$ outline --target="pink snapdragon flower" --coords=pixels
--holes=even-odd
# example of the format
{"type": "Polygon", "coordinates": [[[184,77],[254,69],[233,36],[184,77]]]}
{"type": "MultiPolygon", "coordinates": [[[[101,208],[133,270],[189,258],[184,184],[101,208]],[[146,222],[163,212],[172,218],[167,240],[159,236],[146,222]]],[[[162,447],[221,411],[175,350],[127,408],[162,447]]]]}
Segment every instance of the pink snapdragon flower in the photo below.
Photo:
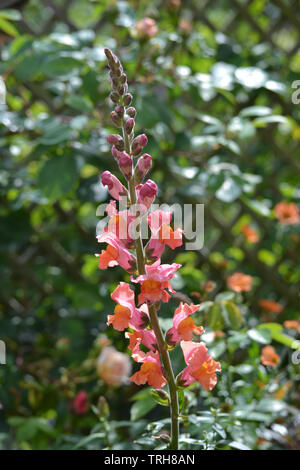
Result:
{"type": "Polygon", "coordinates": [[[171,221],[172,217],[172,212],[166,212],[159,210],[149,213],[147,220],[152,234],[152,235],[146,247],[146,254],[149,258],[154,261],[161,257],[166,244],[173,250],[178,247],[182,245],[182,237],[183,231],[179,228],[174,231],[170,226],[171,221]]]}
{"type": "Polygon", "coordinates": [[[214,361],[212,357],[208,353],[205,343],[197,343],[190,341],[181,341],[181,346],[187,366],[181,373],[178,379],[178,385],[187,386],[196,381],[206,390],[212,390],[217,382],[217,377],[216,372],[222,370],[219,362],[214,361]]]}
{"type": "Polygon", "coordinates": [[[113,233],[105,232],[97,237],[99,243],[107,243],[108,245],[106,249],[102,250],[101,254],[96,254],[99,258],[99,269],[107,269],[107,267],[113,267],[119,265],[128,272],[134,272],[136,268],[136,260],[134,256],[126,249],[117,237],[113,233]]]}
{"type": "Polygon", "coordinates": [[[148,323],[148,319],[147,314],[140,310],[136,308],[135,304],[134,293],[130,288],[128,284],[122,281],[112,293],[111,297],[117,304],[114,310],[114,315],[108,315],[108,319],[107,323],[108,325],[112,324],[114,328],[119,331],[122,331],[127,328],[141,328],[148,323]]]}
{"type": "Polygon", "coordinates": [[[201,326],[196,326],[191,316],[194,313],[199,309],[200,305],[189,305],[185,303],[181,302],[179,306],[176,310],[174,314],[173,321],[173,327],[169,329],[166,335],[166,339],[168,344],[174,346],[181,340],[187,341],[191,341],[193,337],[193,334],[200,335],[206,330],[201,326]]]}
{"type": "Polygon", "coordinates": [[[146,266],[146,274],[138,276],[137,279],[131,278],[132,282],[139,283],[141,286],[141,292],[138,299],[139,301],[139,305],[145,302],[149,302],[151,304],[159,301],[166,302],[170,299],[170,295],[165,289],[173,293],[175,292],[172,288],[169,281],[174,277],[175,273],[182,265],[174,263],[170,265],[166,264],[161,265],[159,260],[151,266],[146,266]]]}
{"type": "Polygon", "coordinates": [[[118,200],[125,196],[127,197],[128,193],[126,189],[116,176],[114,175],[110,172],[106,170],[102,174],[101,179],[103,186],[108,186],[109,193],[110,193],[112,197],[118,200]]]}

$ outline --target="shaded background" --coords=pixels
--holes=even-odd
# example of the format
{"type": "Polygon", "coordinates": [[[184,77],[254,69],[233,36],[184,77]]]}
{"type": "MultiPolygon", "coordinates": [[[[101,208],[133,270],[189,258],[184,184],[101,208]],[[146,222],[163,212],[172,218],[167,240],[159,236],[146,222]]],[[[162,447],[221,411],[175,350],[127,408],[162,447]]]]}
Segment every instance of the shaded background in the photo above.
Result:
{"type": "MultiPolygon", "coordinates": [[[[151,178],[159,183],[158,203],[205,203],[205,247],[197,252],[166,252],[164,262],[178,261],[183,264],[176,287],[196,301],[208,279],[215,283],[209,299],[226,288],[226,277],[237,270],[254,276],[254,288],[242,298],[249,310],[248,326],[258,324],[262,315],[258,300],[264,298],[280,302],[284,309],[276,321],[299,318],[300,254],[300,226],[280,226],[271,211],[280,200],[300,202],[299,105],[292,103],[292,83],[300,75],[299,38],[300,17],[297,1],[179,1],[78,1],[31,0],[23,2],[4,1],[0,11],[1,73],[7,86],[7,106],[1,107],[1,160],[0,174],[1,194],[0,231],[1,265],[0,334],[7,346],[7,365],[0,368],[2,416],[40,416],[57,420],[64,432],[72,434],[75,428],[89,429],[94,422],[88,416],[77,423],[64,424],[68,410],[67,403],[81,384],[87,383],[94,400],[102,393],[108,394],[114,419],[127,418],[129,408],[128,399],[135,387],[110,391],[89,381],[94,379],[89,362],[98,354],[95,341],[106,328],[106,316],[112,307],[109,294],[125,274],[118,269],[99,272],[94,254],[99,249],[95,241],[96,207],[109,198],[98,182],[103,169],[117,170],[105,139],[112,130],[110,120],[109,84],[103,49],[109,46],[120,56],[126,70],[137,114],[138,131],[148,133],[149,143],[145,150],[152,155],[154,162],[151,178]],[[151,38],[137,36],[135,24],[146,15],[156,20],[158,32],[151,38]],[[251,224],[259,234],[259,243],[249,244],[241,232],[244,223],[251,224]]],[[[126,351],[123,334],[109,330],[108,335],[117,349],[126,351]]],[[[32,445],[43,446],[54,436],[45,430],[44,442],[32,445]]],[[[7,439],[8,427],[2,420],[3,439],[7,439]]],[[[18,443],[32,438],[20,435],[18,443]]]]}

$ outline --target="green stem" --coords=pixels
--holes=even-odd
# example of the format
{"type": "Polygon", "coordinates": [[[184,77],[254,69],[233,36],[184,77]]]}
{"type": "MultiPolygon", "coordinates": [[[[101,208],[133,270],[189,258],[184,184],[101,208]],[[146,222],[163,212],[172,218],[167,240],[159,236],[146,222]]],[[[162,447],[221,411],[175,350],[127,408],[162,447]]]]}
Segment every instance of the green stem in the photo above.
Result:
{"type": "MultiPolygon", "coordinates": [[[[179,426],[178,418],[179,412],[178,397],[176,383],[168,350],[167,345],[164,339],[154,305],[149,305],[149,314],[152,328],[155,334],[157,341],[158,349],[166,372],[168,385],[170,396],[171,429],[171,434],[170,449],[174,450],[178,450],[179,426]]],[[[140,233],[140,226],[137,227],[138,236],[135,241],[135,245],[137,260],[138,273],[141,275],[146,273],[144,251],[140,233]]],[[[132,177],[128,184],[131,204],[136,204],[136,192],[134,178],[132,177]]],[[[123,135],[126,153],[131,154],[130,144],[128,136],[123,127],[123,135]]]]}

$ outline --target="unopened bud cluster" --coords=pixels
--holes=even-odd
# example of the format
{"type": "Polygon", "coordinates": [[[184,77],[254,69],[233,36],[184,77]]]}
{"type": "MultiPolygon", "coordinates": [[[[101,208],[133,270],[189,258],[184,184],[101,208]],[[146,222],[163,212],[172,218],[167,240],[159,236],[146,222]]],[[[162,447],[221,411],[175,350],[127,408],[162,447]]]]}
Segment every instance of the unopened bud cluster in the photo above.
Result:
{"type": "Polygon", "coordinates": [[[105,49],[105,53],[107,58],[110,71],[110,75],[112,86],[112,91],[109,97],[116,106],[110,115],[112,121],[115,126],[123,130],[123,137],[118,134],[112,134],[107,137],[107,141],[112,147],[112,154],[117,161],[120,169],[127,180],[131,179],[134,174],[135,183],[139,184],[143,179],[151,166],[151,156],[147,154],[141,156],[134,170],[132,157],[138,157],[148,142],[147,136],[143,134],[134,137],[134,131],[136,111],[134,107],[130,106],[132,102],[132,96],[128,91],[127,77],[119,60],[109,49],[105,49]]]}

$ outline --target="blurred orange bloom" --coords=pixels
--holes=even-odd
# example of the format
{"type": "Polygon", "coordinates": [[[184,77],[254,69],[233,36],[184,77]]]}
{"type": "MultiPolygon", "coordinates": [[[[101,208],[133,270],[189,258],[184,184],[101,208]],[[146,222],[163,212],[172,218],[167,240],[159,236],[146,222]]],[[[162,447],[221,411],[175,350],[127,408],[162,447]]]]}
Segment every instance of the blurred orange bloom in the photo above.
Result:
{"type": "Polygon", "coordinates": [[[283,309],[282,305],[274,301],[267,299],[263,299],[259,300],[259,306],[264,310],[274,313],[281,313],[283,309]]]}
{"type": "Polygon", "coordinates": [[[229,288],[237,292],[250,291],[252,287],[252,283],[253,279],[250,275],[246,275],[240,272],[235,272],[235,273],[228,277],[227,280],[227,284],[229,288]]]}
{"type": "Polygon", "coordinates": [[[290,203],[283,201],[279,203],[274,207],[274,209],[275,215],[279,221],[283,224],[291,225],[298,224],[300,221],[300,212],[296,204],[294,203],[290,203]]]}
{"type": "Polygon", "coordinates": [[[284,327],[287,329],[296,329],[300,334],[300,322],[299,322],[296,320],[288,320],[284,322],[284,327]]]}
{"type": "Polygon", "coordinates": [[[266,346],[262,349],[261,360],[262,364],[266,366],[270,366],[275,367],[278,363],[280,359],[279,355],[276,353],[275,349],[271,346],[266,346]]]}
{"type": "Polygon", "coordinates": [[[242,226],[241,231],[243,234],[246,240],[250,243],[257,243],[259,239],[257,231],[250,226],[246,224],[242,226]]]}

